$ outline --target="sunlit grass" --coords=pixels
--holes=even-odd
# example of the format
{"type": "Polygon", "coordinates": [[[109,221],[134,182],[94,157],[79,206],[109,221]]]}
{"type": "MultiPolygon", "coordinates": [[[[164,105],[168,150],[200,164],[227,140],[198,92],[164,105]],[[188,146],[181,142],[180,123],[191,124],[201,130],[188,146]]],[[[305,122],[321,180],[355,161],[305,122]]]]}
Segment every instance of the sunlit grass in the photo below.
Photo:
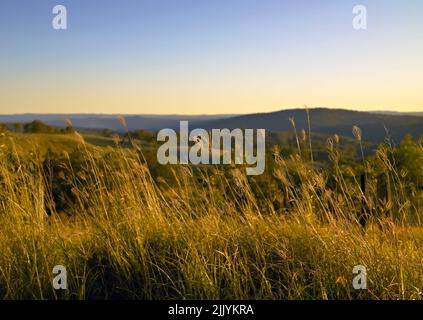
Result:
{"type": "MultiPolygon", "coordinates": [[[[285,186],[291,197],[289,207],[279,211],[259,204],[243,171],[232,168],[229,176],[215,167],[211,173],[204,170],[202,179],[188,167],[174,167],[178,187],[167,187],[154,181],[142,155],[136,150],[93,147],[77,137],[73,138],[83,159],[83,173],[77,171],[69,161],[63,161],[63,170],[75,200],[68,212],[54,212],[48,217],[46,209],[51,199],[43,157],[23,152],[15,136],[0,150],[0,297],[6,299],[247,299],[423,299],[423,229],[417,219],[423,213],[410,204],[412,199],[405,199],[404,205],[392,206],[394,213],[391,217],[382,216],[375,211],[364,230],[356,220],[362,205],[358,178],[347,180],[337,162],[336,148],[329,148],[334,164],[336,191],[327,188],[327,174],[314,169],[298,155],[293,159],[279,159],[274,174],[285,186]],[[52,289],[53,265],[66,265],[68,272],[68,290],[61,292],[52,289]],[[368,273],[368,290],[358,291],[352,287],[354,265],[365,265],[368,273]]],[[[404,187],[399,176],[395,181],[398,191],[404,187]]],[[[365,198],[367,208],[372,206],[372,200],[365,198]]],[[[32,140],[34,151],[38,142],[32,140]]]]}

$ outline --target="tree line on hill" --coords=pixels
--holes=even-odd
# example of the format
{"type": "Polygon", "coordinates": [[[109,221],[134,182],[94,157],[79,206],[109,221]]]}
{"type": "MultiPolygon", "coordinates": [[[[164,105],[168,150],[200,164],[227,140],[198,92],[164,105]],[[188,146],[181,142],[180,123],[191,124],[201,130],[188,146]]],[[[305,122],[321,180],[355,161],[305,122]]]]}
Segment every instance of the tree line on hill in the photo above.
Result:
{"type": "Polygon", "coordinates": [[[74,131],[73,126],[68,126],[64,128],[60,128],[53,126],[48,125],[38,120],[34,120],[34,121],[27,123],[0,124],[0,132],[10,131],[18,133],[42,133],[46,134],[61,133],[73,133],[74,131]]]}

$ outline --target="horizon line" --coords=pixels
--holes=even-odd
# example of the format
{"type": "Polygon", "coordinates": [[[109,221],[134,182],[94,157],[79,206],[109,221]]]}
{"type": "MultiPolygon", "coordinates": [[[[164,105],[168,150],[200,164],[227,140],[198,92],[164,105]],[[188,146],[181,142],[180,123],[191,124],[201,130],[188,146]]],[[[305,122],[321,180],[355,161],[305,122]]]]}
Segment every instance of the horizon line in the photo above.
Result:
{"type": "Polygon", "coordinates": [[[378,109],[361,110],[353,108],[343,108],[335,107],[337,108],[325,107],[302,107],[304,108],[297,107],[289,108],[277,109],[273,111],[259,111],[255,112],[239,113],[213,113],[209,114],[205,113],[197,114],[169,113],[165,113],[161,114],[157,113],[109,113],[87,112],[80,112],[72,113],[60,112],[56,113],[48,112],[33,112],[11,113],[0,113],[0,116],[14,116],[37,115],[61,115],[65,116],[74,115],[101,116],[145,116],[149,117],[156,116],[181,116],[198,117],[202,117],[225,116],[225,117],[258,114],[266,114],[285,111],[300,110],[315,110],[320,109],[335,110],[352,111],[356,112],[379,113],[389,113],[408,114],[412,114],[423,113],[423,108],[419,111],[396,111],[391,109],[387,109],[377,110],[378,109]]]}

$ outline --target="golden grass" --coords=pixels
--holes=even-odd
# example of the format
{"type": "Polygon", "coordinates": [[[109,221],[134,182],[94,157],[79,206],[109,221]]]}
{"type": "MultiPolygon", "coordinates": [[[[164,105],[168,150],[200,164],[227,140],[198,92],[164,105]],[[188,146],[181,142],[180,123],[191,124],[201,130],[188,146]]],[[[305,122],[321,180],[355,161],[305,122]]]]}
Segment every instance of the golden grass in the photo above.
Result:
{"type": "Polygon", "coordinates": [[[416,219],[407,219],[412,215],[422,215],[410,206],[393,206],[401,219],[374,217],[363,231],[357,222],[357,214],[361,209],[359,184],[347,182],[341,170],[334,170],[339,187],[335,192],[327,187],[325,174],[312,169],[299,158],[289,166],[283,159],[278,159],[275,174],[287,187],[288,193],[292,192],[294,173],[299,179],[300,192],[292,198],[289,209],[281,212],[259,204],[243,171],[233,168],[230,178],[219,169],[203,170],[201,184],[190,167],[175,167],[178,188],[168,188],[153,181],[143,157],[138,151],[117,148],[112,151],[83,144],[79,141],[84,161],[84,176],[77,174],[69,163],[64,163],[65,171],[76,200],[70,216],[59,214],[47,216],[45,207],[50,198],[41,158],[17,152],[13,145],[0,151],[0,297],[6,299],[306,299],[423,299],[423,229],[416,219]],[[68,272],[68,290],[56,291],[52,289],[53,265],[66,265],[68,272]],[[368,290],[358,291],[352,287],[354,265],[365,265],[368,273],[368,290]]]}

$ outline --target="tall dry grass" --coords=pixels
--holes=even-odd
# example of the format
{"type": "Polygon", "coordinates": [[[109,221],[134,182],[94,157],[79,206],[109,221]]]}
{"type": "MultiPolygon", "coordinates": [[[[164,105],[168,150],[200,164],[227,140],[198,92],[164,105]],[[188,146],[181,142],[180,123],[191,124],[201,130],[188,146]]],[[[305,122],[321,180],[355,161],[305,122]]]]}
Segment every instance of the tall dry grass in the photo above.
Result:
{"type": "MultiPolygon", "coordinates": [[[[4,299],[423,299],[423,232],[418,218],[422,213],[403,192],[405,187],[386,153],[382,151],[378,155],[395,184],[396,203],[385,204],[393,214],[382,214],[370,196],[362,194],[356,173],[342,171],[336,137],[327,143],[334,170],[330,173],[312,168],[299,154],[290,159],[284,159],[275,153],[276,165],[274,175],[284,186],[283,192],[288,200],[287,207],[279,211],[260,202],[243,170],[232,168],[229,176],[219,168],[195,169],[188,167],[174,167],[174,173],[177,187],[167,187],[154,181],[140,151],[118,148],[106,150],[87,145],[80,136],[80,150],[84,166],[83,173],[77,172],[69,158],[62,163],[65,177],[75,197],[70,217],[58,212],[48,216],[46,209],[51,199],[46,168],[35,149],[22,154],[14,146],[3,148],[0,154],[0,297],[4,299]],[[52,267],[59,264],[67,267],[68,290],[55,291],[52,286],[52,267]],[[354,265],[365,265],[368,273],[368,290],[358,291],[352,287],[354,265]],[[370,217],[365,229],[360,226],[357,219],[364,209],[370,217]],[[329,174],[336,182],[336,189],[328,187],[329,174]]],[[[367,172],[371,175],[371,163],[365,163],[367,172]]]]}

